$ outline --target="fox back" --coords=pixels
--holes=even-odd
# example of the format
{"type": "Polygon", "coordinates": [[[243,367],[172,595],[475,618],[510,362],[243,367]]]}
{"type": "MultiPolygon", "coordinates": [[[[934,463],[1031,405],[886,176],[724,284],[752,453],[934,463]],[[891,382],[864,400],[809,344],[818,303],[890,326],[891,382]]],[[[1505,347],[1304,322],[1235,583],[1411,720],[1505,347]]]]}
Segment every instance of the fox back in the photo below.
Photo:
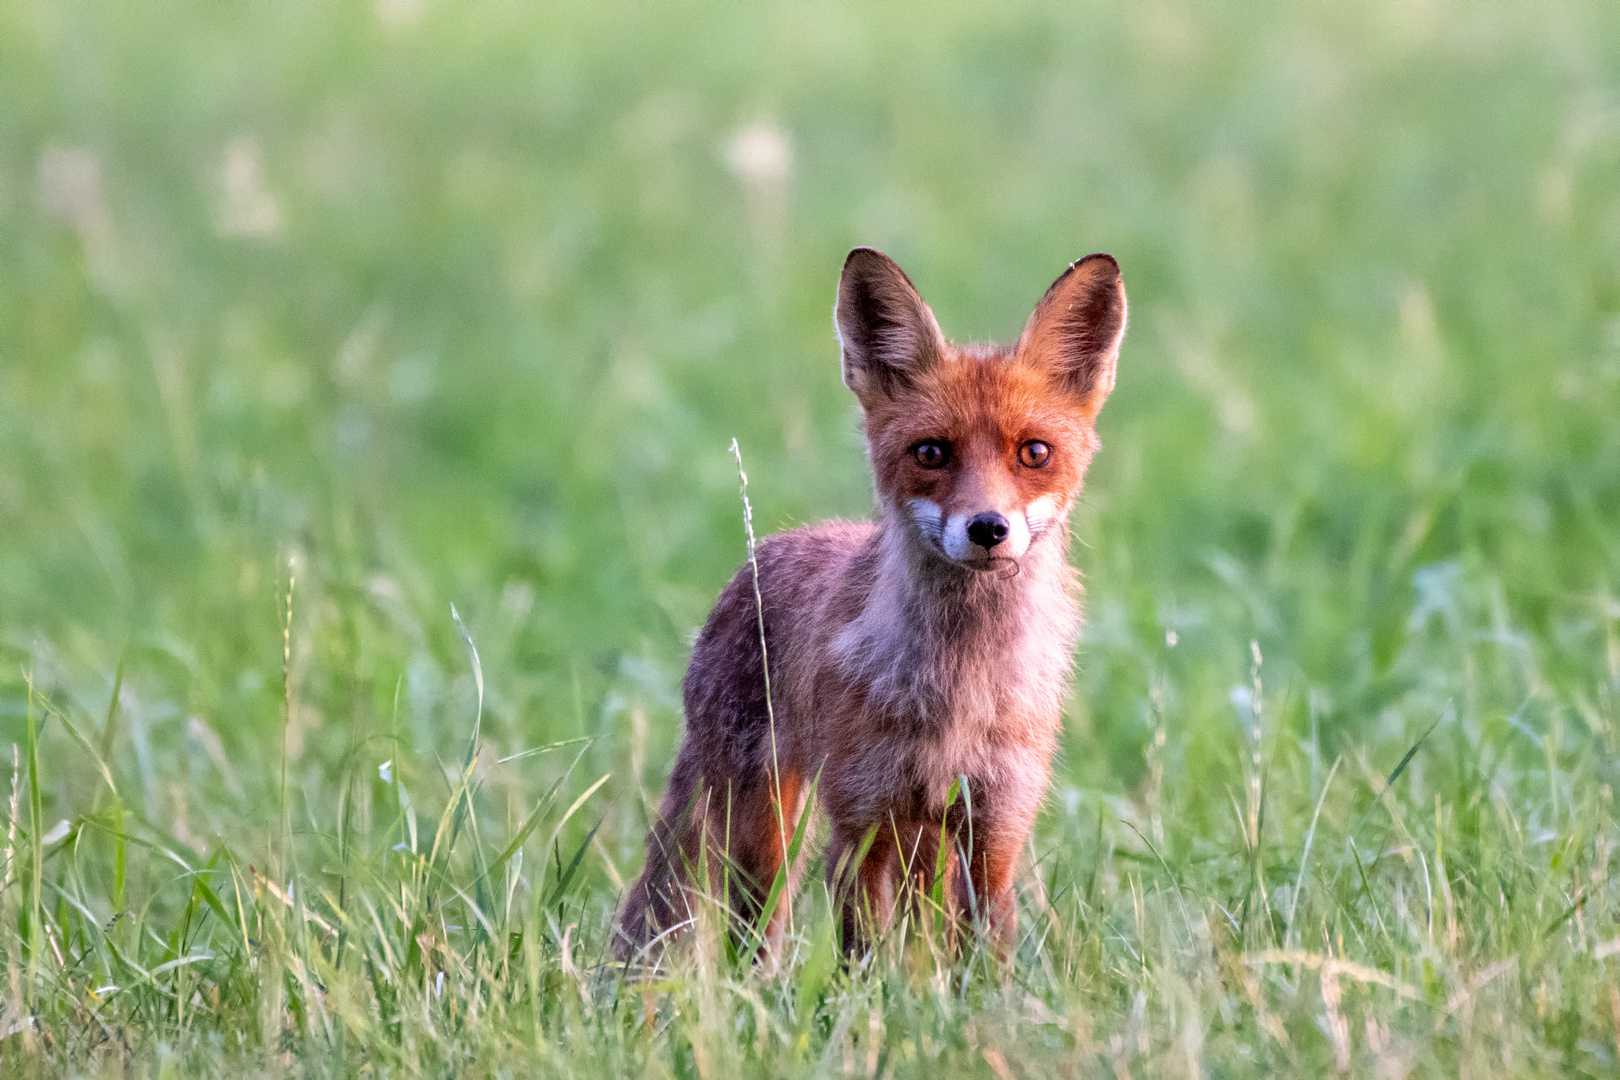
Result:
{"type": "Polygon", "coordinates": [[[876,521],[827,523],[768,537],[757,548],[758,576],[746,565],[723,590],[696,644],[683,687],[686,730],[661,809],[649,832],[647,866],[625,899],[616,945],[627,959],[691,921],[701,894],[724,894],[738,920],[752,923],[784,868],[789,886],[767,929],[779,934],[806,858],[789,859],[790,840],[813,785],[831,826],[824,856],[850,950],[882,931],[909,888],[931,887],[942,862],[950,904],[1007,941],[1016,924],[1015,870],[1046,788],[1079,624],[1078,584],[1067,559],[1068,515],[1098,444],[1094,421],[1112,386],[1127,314],[1124,288],[1114,259],[1097,254],[1076,262],[1049,288],[1012,348],[951,344],[903,271],[883,254],[863,247],[846,259],[835,311],[844,380],[860,402],[878,506],[876,521]],[[968,790],[953,802],[949,791],[961,780],[968,790]]]}

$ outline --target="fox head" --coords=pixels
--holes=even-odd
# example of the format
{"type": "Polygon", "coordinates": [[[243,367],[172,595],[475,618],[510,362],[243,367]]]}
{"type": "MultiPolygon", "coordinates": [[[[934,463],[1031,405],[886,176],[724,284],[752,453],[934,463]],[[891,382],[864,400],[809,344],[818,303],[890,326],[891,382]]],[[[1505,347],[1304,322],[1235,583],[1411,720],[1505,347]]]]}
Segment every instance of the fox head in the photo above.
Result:
{"type": "Polygon", "coordinates": [[[879,251],[859,247],[849,254],[842,273],[835,312],[844,380],[862,404],[868,449],[880,503],[927,550],[966,569],[987,570],[1015,564],[1050,533],[1060,533],[1096,446],[1095,419],[1114,385],[1118,350],[1126,327],[1127,299],[1116,260],[1094,253],[1070,265],[1039,301],[1015,347],[961,346],[946,340],[930,310],[899,266],[879,251]]]}

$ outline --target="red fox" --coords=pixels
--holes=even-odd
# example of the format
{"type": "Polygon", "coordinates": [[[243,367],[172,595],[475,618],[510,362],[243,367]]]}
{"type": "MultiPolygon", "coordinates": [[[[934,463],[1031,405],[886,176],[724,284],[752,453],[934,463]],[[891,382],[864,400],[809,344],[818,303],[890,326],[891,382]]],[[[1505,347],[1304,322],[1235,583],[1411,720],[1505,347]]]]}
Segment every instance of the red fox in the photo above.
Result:
{"type": "MultiPolygon", "coordinates": [[[[974,913],[1005,947],[1016,937],[1015,872],[1048,781],[1079,622],[1078,583],[1067,558],[1069,512],[1098,444],[1094,420],[1113,386],[1128,308],[1118,265],[1110,255],[1093,254],[1072,264],[1045,293],[1013,348],[952,344],[899,265],[877,250],[857,247],[845,260],[834,313],[845,383],[859,399],[879,510],[877,521],[834,521],[767,537],[757,547],[758,582],[747,564],[724,588],[698,639],[684,682],[685,732],[660,813],[648,834],[646,868],[626,896],[615,934],[616,953],[627,959],[691,921],[699,893],[715,890],[726,867],[730,902],[745,918],[757,918],[790,849],[790,840],[813,783],[831,825],[825,863],[842,919],[845,950],[854,950],[889,923],[906,883],[932,886],[942,839],[947,853],[943,890],[956,913],[974,913]],[[947,806],[958,777],[966,781],[966,795],[947,806]]],[[[767,941],[781,933],[785,903],[771,915],[767,941]]],[[[806,859],[787,868],[790,900],[806,859]]]]}

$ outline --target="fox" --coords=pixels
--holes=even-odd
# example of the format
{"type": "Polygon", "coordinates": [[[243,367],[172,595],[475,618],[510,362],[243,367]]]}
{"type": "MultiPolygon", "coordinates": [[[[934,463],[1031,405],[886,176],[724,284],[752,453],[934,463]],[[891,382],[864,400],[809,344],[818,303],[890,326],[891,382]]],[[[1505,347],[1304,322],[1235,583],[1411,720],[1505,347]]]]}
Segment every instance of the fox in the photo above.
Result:
{"type": "Polygon", "coordinates": [[[785,866],[785,892],[767,920],[761,949],[779,941],[809,857],[795,827],[819,809],[826,818],[825,866],[846,953],[858,952],[892,925],[899,901],[937,886],[959,920],[971,920],[1003,948],[1017,943],[1017,869],[1048,786],[1081,620],[1079,576],[1069,563],[1069,515],[1099,444],[1096,417],[1113,388],[1128,309],[1120,267],[1111,255],[1093,254],[1073,262],[1045,292],[1013,347],[950,342],[909,278],[888,255],[860,246],[843,263],[834,313],[843,381],[858,401],[877,503],[875,520],[824,522],[765,537],[720,594],[696,642],[683,682],[684,732],[664,797],[647,833],[645,867],[625,896],[613,933],[619,959],[643,957],[693,923],[701,897],[721,894],[742,920],[757,920],[785,866]]]}

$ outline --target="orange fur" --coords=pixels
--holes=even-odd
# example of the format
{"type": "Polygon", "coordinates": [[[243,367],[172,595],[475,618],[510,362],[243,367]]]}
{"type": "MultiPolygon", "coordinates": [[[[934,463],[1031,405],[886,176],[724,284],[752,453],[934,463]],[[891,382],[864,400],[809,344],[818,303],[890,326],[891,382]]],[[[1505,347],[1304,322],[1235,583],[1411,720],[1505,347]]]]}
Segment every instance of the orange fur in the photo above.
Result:
{"type": "MultiPolygon", "coordinates": [[[[684,684],[686,731],[659,818],[649,834],[647,866],[628,894],[618,922],[617,951],[628,958],[690,917],[695,890],[715,888],[692,873],[699,864],[734,867],[733,903],[752,918],[779,872],[812,776],[831,826],[825,861],[843,907],[846,948],[856,948],[890,920],[906,885],[929,885],[944,822],[949,851],[946,894],[1008,942],[1016,929],[1016,867],[1046,787],[1079,623],[1078,584],[1067,560],[1067,515],[1098,445],[1093,422],[1112,386],[1126,315],[1125,292],[1114,259],[1096,254],[1074,264],[1049,288],[1013,349],[949,343],[904,273],[880,252],[856,248],[845,264],[836,312],[845,381],[860,400],[880,511],[875,522],[831,522],[766,538],[758,547],[759,581],[772,680],[775,733],[769,731],[752,571],[745,566],[722,592],[699,638],[684,684]],[[961,776],[971,797],[946,812],[947,791],[961,776]],[[873,827],[877,837],[860,865],[848,865],[873,827]]],[[[791,893],[802,871],[803,856],[789,873],[791,893]]]]}

